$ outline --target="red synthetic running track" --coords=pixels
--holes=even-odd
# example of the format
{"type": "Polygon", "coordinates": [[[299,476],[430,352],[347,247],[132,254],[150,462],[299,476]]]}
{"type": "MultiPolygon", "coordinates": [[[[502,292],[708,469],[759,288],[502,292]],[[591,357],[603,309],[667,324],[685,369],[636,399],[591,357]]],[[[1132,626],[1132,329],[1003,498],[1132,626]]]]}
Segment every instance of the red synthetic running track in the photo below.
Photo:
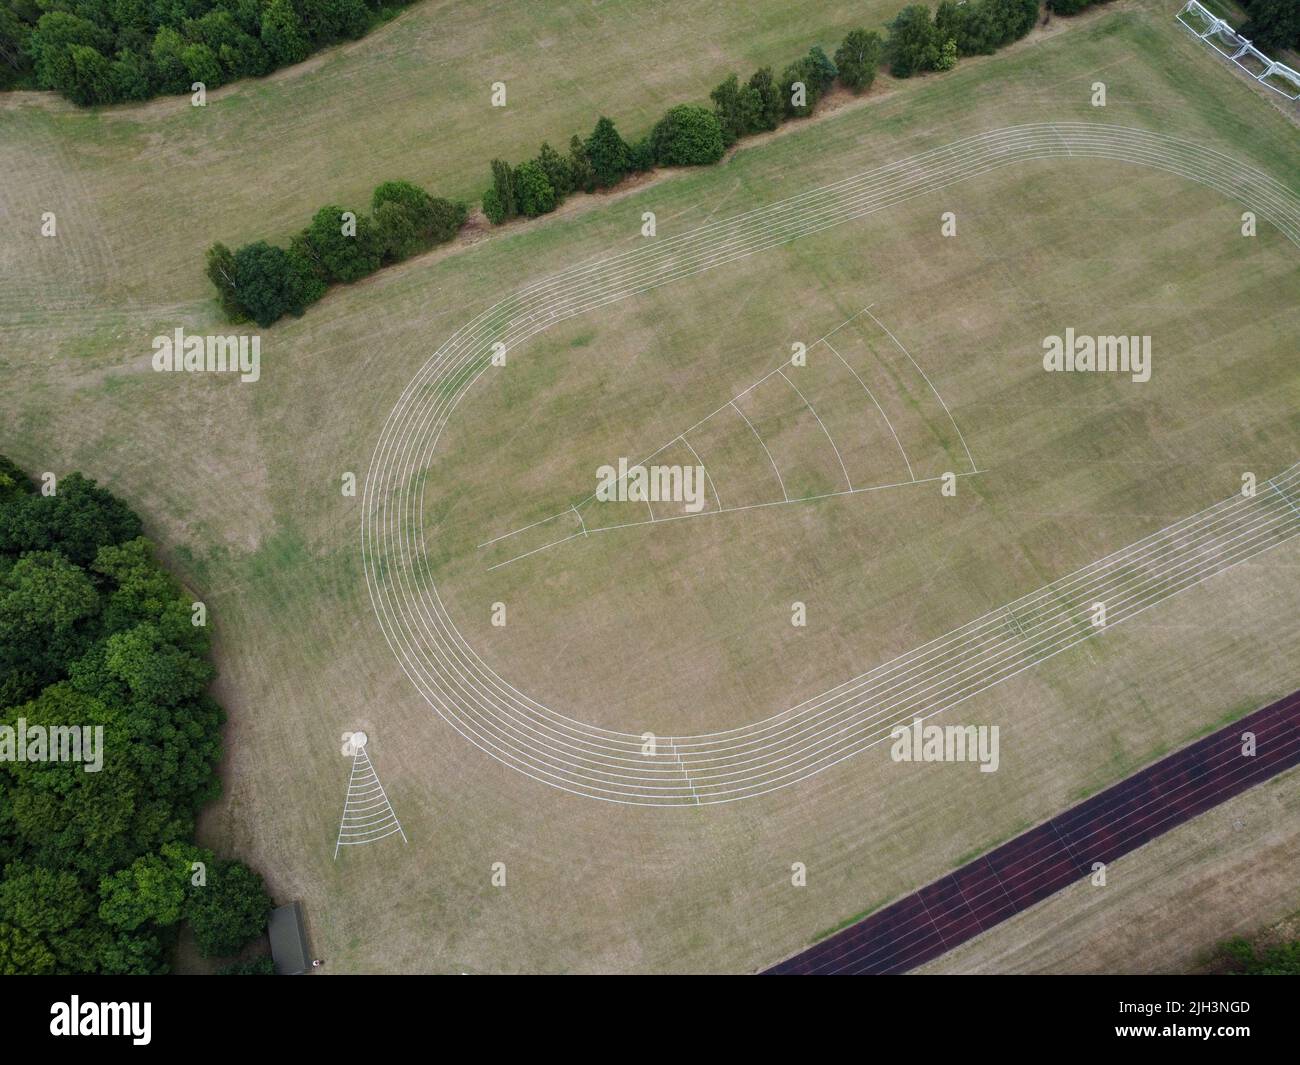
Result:
{"type": "Polygon", "coordinates": [[[772,974],[898,974],[921,965],[1092,873],[1093,862],[1109,863],[1176,826],[1300,762],[1300,692],[1296,692],[1193,743],[908,896],[766,971],[772,974]],[[1256,754],[1243,754],[1243,736],[1248,731],[1256,736],[1256,754]]]}

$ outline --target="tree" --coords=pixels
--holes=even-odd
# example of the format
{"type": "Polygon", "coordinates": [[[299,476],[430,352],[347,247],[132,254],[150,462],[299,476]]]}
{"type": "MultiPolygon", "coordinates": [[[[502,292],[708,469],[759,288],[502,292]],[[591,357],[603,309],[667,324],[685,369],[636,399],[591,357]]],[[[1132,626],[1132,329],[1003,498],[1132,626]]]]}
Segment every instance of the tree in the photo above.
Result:
{"type": "Polygon", "coordinates": [[[595,186],[595,176],[584,142],[575,134],[571,139],[569,146],[568,166],[573,189],[588,192],[593,191],[595,186]]]}
{"type": "Polygon", "coordinates": [[[139,518],[122,502],[81,474],[74,472],[59,480],[54,495],[27,494],[0,509],[0,552],[13,552],[56,549],[77,566],[92,562],[101,545],[121,543],[136,538],[142,532],[139,518]]]}
{"type": "Polygon", "coordinates": [[[871,87],[881,60],[883,45],[879,34],[863,29],[855,29],[848,34],[835,53],[835,60],[841,80],[855,95],[871,87]]]}
{"type": "Polygon", "coordinates": [[[1022,37],[1032,30],[1038,18],[1039,0],[983,0],[992,10],[995,23],[999,28],[998,48],[1022,37]]]}
{"type": "Polygon", "coordinates": [[[0,975],[49,975],[55,971],[55,959],[53,954],[38,937],[7,923],[0,922],[0,975]]]}
{"type": "Polygon", "coordinates": [[[92,47],[81,45],[71,45],[68,50],[73,68],[73,80],[67,91],[72,100],[82,106],[111,102],[114,98],[111,62],[102,53],[92,47]]]}
{"type": "Polygon", "coordinates": [[[95,576],[101,602],[100,615],[105,636],[125,631],[145,621],[156,625],[163,639],[175,646],[199,656],[206,654],[209,648],[208,629],[192,623],[192,600],[157,562],[147,539],[141,536],[117,545],[102,545],[89,569],[95,576]]]}
{"type": "Polygon", "coordinates": [[[227,246],[219,242],[214,244],[207,250],[205,271],[209,279],[217,289],[219,302],[226,317],[234,323],[247,319],[247,314],[238,300],[235,283],[235,266],[234,255],[227,246]]]}
{"type": "Polygon", "coordinates": [[[19,861],[6,866],[4,879],[0,883],[0,921],[19,927],[35,935],[46,937],[63,931],[79,923],[92,908],[92,898],[81,886],[76,876],[64,869],[52,869],[19,861]]]}
{"type": "Polygon", "coordinates": [[[134,51],[121,49],[117,53],[110,72],[115,100],[146,100],[152,93],[151,78],[152,74],[149,62],[145,57],[134,51]]]}
{"type": "Polygon", "coordinates": [[[150,57],[155,79],[160,90],[166,93],[179,93],[189,91],[191,81],[184,57],[185,40],[177,30],[165,25],[158,29],[150,49],[150,57]]]}
{"type": "Polygon", "coordinates": [[[650,137],[646,136],[628,146],[628,173],[641,173],[650,171],[654,168],[656,160],[650,137]]]}
{"type": "Polygon", "coordinates": [[[192,928],[199,951],[205,957],[227,956],[236,953],[247,943],[264,932],[272,906],[261,877],[242,863],[234,860],[217,860],[208,867],[206,885],[191,888],[186,915],[192,928]]]}
{"type": "Polygon", "coordinates": [[[919,72],[934,69],[939,57],[940,46],[929,8],[920,4],[906,6],[888,25],[889,34],[886,50],[889,59],[891,72],[895,77],[905,78],[919,72]]]}
{"type": "Polygon", "coordinates": [[[425,243],[419,231],[419,227],[411,210],[400,202],[389,200],[380,203],[374,211],[373,220],[377,247],[383,260],[387,262],[396,262],[407,258],[421,250],[425,243]]]}
{"type": "Polygon", "coordinates": [[[369,19],[363,0],[300,0],[299,9],[302,15],[303,31],[311,40],[319,44],[342,39],[354,39],[364,35],[369,19]]]}
{"type": "Polygon", "coordinates": [[[780,79],[782,97],[785,115],[791,117],[805,117],[811,114],[822,94],[821,85],[821,75],[810,57],[806,56],[785,68],[780,79]]]}
{"type": "Polygon", "coordinates": [[[5,456],[0,453],[0,507],[8,503],[35,492],[35,486],[30,480],[22,469],[5,456]]]}
{"type": "Polygon", "coordinates": [[[89,624],[99,611],[99,596],[86,573],[55,550],[23,552],[0,581],[0,667],[10,671],[23,663],[41,684],[51,683],[61,676],[63,664],[84,653],[94,634],[89,624]]]}
{"type": "Polygon", "coordinates": [[[529,161],[520,165],[514,172],[514,183],[519,211],[528,217],[535,217],[554,210],[556,203],[556,194],[545,173],[536,161],[529,161]]]}
{"type": "Polygon", "coordinates": [[[1268,49],[1279,49],[1300,47],[1300,6],[1293,0],[1247,0],[1248,19],[1241,29],[1241,34],[1252,41],[1256,46],[1268,49]]]}
{"type": "Polygon", "coordinates": [[[235,254],[236,293],[240,303],[259,326],[267,327],[287,313],[300,317],[307,305],[324,294],[325,286],[314,274],[311,265],[299,255],[260,241],[241,247],[235,254]]]}
{"type": "Polygon", "coordinates": [[[147,923],[163,927],[177,924],[184,915],[188,882],[191,874],[190,866],[174,850],[169,854],[146,855],[136,859],[130,866],[103,878],[100,884],[100,904],[97,915],[111,927],[130,932],[147,923]]]}
{"type": "Polygon", "coordinates": [[[755,93],[759,103],[755,124],[748,132],[758,132],[764,130],[775,130],[780,124],[785,113],[786,100],[774,78],[771,68],[763,67],[754,73],[749,80],[747,87],[755,93]]]}
{"type": "Polygon", "coordinates": [[[482,199],[482,208],[485,216],[491,224],[496,225],[500,224],[507,220],[506,210],[495,187],[490,187],[484,193],[482,199]]]}
{"type": "Polygon", "coordinates": [[[261,15],[260,32],[262,42],[276,67],[299,62],[309,53],[309,45],[300,20],[290,0],[269,0],[261,15]]]}
{"type": "Polygon", "coordinates": [[[495,159],[490,163],[493,177],[493,188],[504,218],[512,218],[518,214],[518,206],[516,198],[514,171],[506,161],[495,159]]]}
{"type": "Polygon", "coordinates": [[[421,240],[430,243],[443,243],[452,238],[464,223],[467,213],[463,204],[432,196],[420,187],[406,181],[388,181],[377,186],[372,197],[372,209],[376,211],[385,203],[398,203],[409,212],[421,240]]]}
{"type": "Polygon", "coordinates": [[[827,55],[820,45],[814,45],[810,50],[807,57],[811,74],[817,82],[819,96],[824,95],[832,86],[839,73],[837,66],[827,55]]]}
{"type": "Polygon", "coordinates": [[[654,159],[657,164],[687,166],[712,164],[721,159],[724,151],[723,131],[717,115],[705,107],[693,105],[680,105],[670,109],[653,128],[650,138],[650,146],[654,159]]]}
{"type": "Polygon", "coordinates": [[[56,10],[42,14],[28,39],[27,46],[33,59],[36,83],[41,88],[71,93],[77,81],[76,65],[71,52],[73,46],[89,47],[103,53],[112,47],[112,37],[92,22],[63,10],[56,10]]]}
{"type": "Polygon", "coordinates": [[[631,162],[629,148],[618,132],[612,120],[602,115],[585,144],[585,151],[593,172],[595,182],[598,187],[609,187],[618,183],[627,174],[631,162]]]}
{"type": "Polygon", "coordinates": [[[1218,966],[1230,974],[1243,975],[1300,975],[1300,939],[1260,948],[1243,938],[1239,937],[1218,945],[1218,966]]]}
{"type": "Polygon", "coordinates": [[[742,92],[737,75],[733,73],[723,82],[718,85],[710,94],[723,136],[724,146],[729,147],[747,132],[748,125],[742,110],[742,92]]]}
{"type": "Polygon", "coordinates": [[[123,684],[133,699],[163,707],[172,707],[196,698],[213,676],[214,671],[208,663],[168,642],[154,623],[144,622],[126,631],[113,634],[106,640],[104,663],[108,675],[123,684]]]}
{"type": "Polygon", "coordinates": [[[216,53],[204,43],[187,44],[181,51],[180,55],[189,83],[187,88],[195,83],[201,83],[208,89],[219,87],[224,80],[222,68],[216,53]]]}
{"type": "Polygon", "coordinates": [[[954,68],[957,62],[958,56],[956,40],[952,38],[947,38],[941,47],[935,69],[939,71],[948,71],[954,68]]]}
{"type": "Polygon", "coordinates": [[[7,7],[0,7],[0,60],[13,71],[21,72],[28,68],[30,56],[30,48],[29,43],[33,27],[23,20],[13,10],[7,7]]]}
{"type": "Polygon", "coordinates": [[[569,163],[553,148],[544,141],[535,162],[545,175],[555,194],[557,201],[561,201],[571,193],[574,187],[569,163]]]}
{"type": "Polygon", "coordinates": [[[293,248],[312,264],[318,274],[327,282],[352,283],[374,272],[379,267],[381,255],[369,218],[336,205],[327,205],[317,211],[309,225],[295,242],[293,248]]]}
{"type": "Polygon", "coordinates": [[[25,720],[29,741],[41,729],[54,745],[54,727],[81,726],[80,760],[0,757],[0,973],[156,973],[165,969],[164,952],[195,899],[191,874],[195,859],[218,871],[237,865],[216,899],[197,900],[200,943],[231,942],[264,919],[268,903],[258,877],[235,863],[221,863],[191,843],[196,812],[220,787],[213,769],[220,755],[222,710],[203,689],[211,676],[206,631],[189,623],[190,597],[157,563],[137,516],[110,494],[76,472],[60,479],[53,495],[38,494],[24,472],[0,455],[0,724],[8,730],[25,720]]]}

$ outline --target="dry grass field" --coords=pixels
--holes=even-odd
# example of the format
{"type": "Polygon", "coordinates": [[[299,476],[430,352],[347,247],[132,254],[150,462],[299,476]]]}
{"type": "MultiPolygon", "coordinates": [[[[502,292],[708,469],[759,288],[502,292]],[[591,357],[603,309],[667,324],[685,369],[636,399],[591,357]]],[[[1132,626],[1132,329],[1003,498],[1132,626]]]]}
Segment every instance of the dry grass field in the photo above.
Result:
{"type": "MultiPolygon", "coordinates": [[[[359,197],[380,178],[402,175],[448,192],[473,193],[490,154],[513,157],[608,110],[635,130],[668,102],[702,95],[726,72],[834,40],[863,13],[833,4],[809,31],[762,7],[763,34],[709,35],[713,56],[683,47],[704,25],[620,9],[614,39],[662,42],[678,73],[627,78],[627,53],[600,58],[630,82],[609,97],[588,89],[599,70],[576,70],[568,83],[531,64],[514,74],[540,102],[485,139],[474,77],[490,55],[449,68],[438,51],[459,38],[518,54],[519,38],[484,30],[497,7],[421,4],[370,39],[261,84],[224,89],[207,118],[227,125],[213,138],[172,100],[94,117],[30,97],[0,108],[5,224],[59,210],[57,242],[20,235],[0,243],[0,449],[31,469],[84,470],[129,500],[214,620],[220,696],[229,713],[224,794],[205,819],[204,839],[263,870],[277,897],[304,899],[316,953],[335,971],[747,971],[775,962],[854,913],[882,904],[1221,722],[1296,688],[1300,646],[1300,544],[1267,554],[964,704],[960,720],[1002,727],[1002,769],[893,764],[880,747],[786,791],[731,806],[676,810],[626,808],[570,797],[512,772],[462,741],[412,689],[371,613],[359,551],[360,500],[340,495],[342,473],[363,475],[386,415],[419,367],[450,333],[509,292],[574,264],[635,245],[643,210],[656,212],[661,238],[989,129],[1045,120],[1101,121],[1163,132],[1217,148],[1300,191],[1296,128],[1173,25],[1172,5],[1152,0],[1108,11],[946,75],[905,84],[742,150],[727,161],[383,272],[264,332],[259,383],[151,373],[149,338],[162,331],[218,329],[199,261],[208,241],[286,235],[318,202],[359,197]],[[360,726],[407,836],[332,856],[348,771],[338,736],[360,726]],[[421,106],[419,77],[457,85],[421,106]],[[1094,80],[1109,87],[1104,112],[1088,105],[1094,80]],[[790,886],[793,861],[808,864],[808,887],[790,886]],[[506,887],[489,883],[492,862],[506,863],[506,887]],[[317,96],[340,101],[329,123],[317,96]]],[[[468,642],[515,685],[578,719],[629,731],[712,731],[765,717],[1234,492],[1244,469],[1268,476],[1300,459],[1299,250],[1266,224],[1252,240],[1239,236],[1241,203],[1146,168],[1059,160],[995,172],[558,326],[514,352],[500,379],[477,385],[457,411],[423,480],[440,593],[468,642]],[[793,340],[815,341],[870,304],[835,347],[876,388],[921,476],[965,467],[965,448],[881,329],[887,326],[934,382],[979,467],[951,500],[927,484],[601,533],[496,569],[483,541],[584,498],[599,465],[661,446],[779,366],[793,340]],[[1153,336],[1152,381],[1042,372],[1040,340],[1065,329],[1153,336]],[[789,625],[792,600],[809,604],[807,628],[789,625]],[[939,236],[941,212],[957,213],[958,236],[939,236]],[[494,601],[508,602],[508,626],[489,625],[494,601]]],[[[843,467],[788,393],[756,388],[743,403],[799,493],[895,479],[901,456],[845,382],[814,360],[807,394],[843,448],[843,467]]],[[[774,487],[733,421],[705,438],[737,499],[762,500],[774,487]]],[[[578,50],[579,29],[538,14],[536,48],[578,50]]],[[[1269,814],[1282,780],[1233,802],[1269,814]]],[[[1086,967],[1074,953],[1025,959],[1046,969],[1086,967]]]]}

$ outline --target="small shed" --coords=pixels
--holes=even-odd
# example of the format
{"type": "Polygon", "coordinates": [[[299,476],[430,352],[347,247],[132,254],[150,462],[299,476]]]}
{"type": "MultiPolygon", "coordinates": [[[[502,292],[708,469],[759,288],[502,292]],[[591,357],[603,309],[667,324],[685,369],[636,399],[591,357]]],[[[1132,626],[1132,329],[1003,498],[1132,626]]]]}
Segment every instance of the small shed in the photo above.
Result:
{"type": "Polygon", "coordinates": [[[275,908],[271,913],[268,930],[275,973],[279,975],[296,975],[306,973],[311,967],[312,958],[308,948],[301,904],[297,901],[275,908]]]}

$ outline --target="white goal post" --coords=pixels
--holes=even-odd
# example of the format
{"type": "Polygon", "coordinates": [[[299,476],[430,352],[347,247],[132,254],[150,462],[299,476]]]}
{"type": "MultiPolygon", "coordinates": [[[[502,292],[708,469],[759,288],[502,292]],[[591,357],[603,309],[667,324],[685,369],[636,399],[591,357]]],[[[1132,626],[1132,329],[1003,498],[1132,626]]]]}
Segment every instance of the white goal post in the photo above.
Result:
{"type": "Polygon", "coordinates": [[[1210,12],[1197,0],[1189,0],[1175,17],[1186,29],[1233,63],[1255,80],[1291,100],[1300,99],[1300,72],[1272,59],[1254,47],[1250,41],[1236,33],[1228,23],[1210,12]]]}

